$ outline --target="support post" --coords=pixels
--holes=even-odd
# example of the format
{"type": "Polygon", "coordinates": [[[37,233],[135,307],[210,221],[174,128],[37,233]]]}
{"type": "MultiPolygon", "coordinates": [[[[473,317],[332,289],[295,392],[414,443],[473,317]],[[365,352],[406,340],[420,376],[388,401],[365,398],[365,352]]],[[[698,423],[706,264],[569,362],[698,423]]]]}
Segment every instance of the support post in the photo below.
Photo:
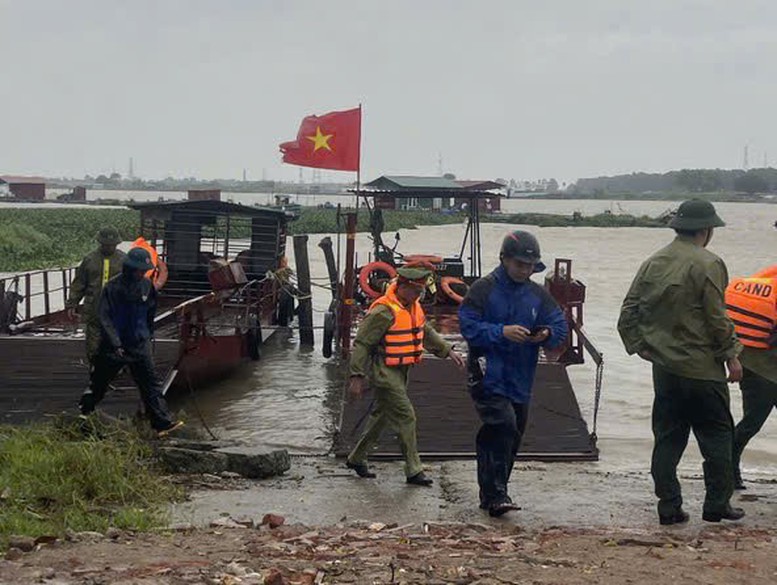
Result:
{"type": "Polygon", "coordinates": [[[318,245],[323,251],[327,268],[333,299],[338,298],[339,277],[333,250],[333,243],[330,237],[326,236],[320,241],[318,245]]]}
{"type": "Polygon", "coordinates": [[[340,333],[341,337],[341,351],[344,358],[348,357],[350,352],[352,316],[354,301],[355,275],[355,244],[357,220],[357,212],[348,212],[346,215],[346,248],[344,278],[344,285],[342,293],[342,304],[340,333]]]}
{"type": "Polygon", "coordinates": [[[25,275],[24,283],[25,281],[25,314],[26,320],[30,320],[32,311],[31,306],[31,275],[28,271],[25,275]]]}
{"type": "Polygon", "coordinates": [[[314,346],[314,340],[312,312],[311,284],[308,252],[307,247],[308,235],[295,235],[293,239],[298,285],[298,289],[300,294],[299,303],[299,318],[300,344],[303,346],[314,346]]]}
{"type": "Polygon", "coordinates": [[[68,296],[68,285],[69,287],[68,273],[67,269],[61,269],[62,283],[63,307],[67,304],[68,296]]]}
{"type": "Polygon", "coordinates": [[[50,308],[49,285],[49,270],[44,270],[42,275],[43,279],[44,310],[44,313],[47,317],[50,313],[50,308]]]}

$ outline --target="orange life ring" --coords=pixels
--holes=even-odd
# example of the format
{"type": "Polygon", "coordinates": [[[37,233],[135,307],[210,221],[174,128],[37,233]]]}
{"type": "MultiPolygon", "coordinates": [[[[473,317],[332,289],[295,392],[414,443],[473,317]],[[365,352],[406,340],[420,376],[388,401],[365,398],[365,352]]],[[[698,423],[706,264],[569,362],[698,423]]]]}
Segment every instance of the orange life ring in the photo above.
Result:
{"type": "Polygon", "coordinates": [[[428,262],[434,264],[439,264],[443,262],[443,258],[439,256],[433,255],[417,254],[412,255],[407,255],[403,256],[404,262],[408,264],[413,264],[417,263],[428,262]]]}
{"type": "Polygon", "coordinates": [[[458,294],[451,286],[455,284],[462,285],[468,289],[469,287],[466,282],[459,278],[450,276],[443,276],[440,281],[440,287],[444,294],[451,300],[457,304],[461,304],[463,301],[463,295],[458,294]]]}
{"type": "Polygon", "coordinates": [[[363,292],[373,299],[380,298],[383,293],[373,289],[370,282],[370,277],[373,273],[378,272],[386,274],[389,280],[395,278],[397,274],[395,268],[386,262],[376,261],[363,266],[360,270],[359,275],[359,283],[363,292]]]}

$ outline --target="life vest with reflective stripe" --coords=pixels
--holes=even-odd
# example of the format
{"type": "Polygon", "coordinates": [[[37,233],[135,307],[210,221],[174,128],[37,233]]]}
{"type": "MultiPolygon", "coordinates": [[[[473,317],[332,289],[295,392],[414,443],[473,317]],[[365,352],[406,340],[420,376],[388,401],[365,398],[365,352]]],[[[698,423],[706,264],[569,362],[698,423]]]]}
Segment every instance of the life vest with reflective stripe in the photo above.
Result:
{"type": "MultiPolygon", "coordinates": [[[[733,279],[727,287],[725,296],[728,316],[734,323],[737,336],[743,345],[756,348],[767,349],[771,347],[769,341],[777,329],[777,277],[748,277],[733,279]]],[[[768,271],[763,271],[757,274],[763,274],[768,271]]]]}
{"type": "Polygon", "coordinates": [[[144,276],[151,280],[157,290],[160,290],[166,282],[168,277],[168,272],[166,264],[162,261],[154,247],[141,236],[134,241],[129,249],[136,248],[141,248],[147,251],[150,255],[151,261],[155,268],[146,272],[144,276]]]}
{"type": "Polygon", "coordinates": [[[384,355],[386,365],[393,367],[418,364],[422,361],[425,318],[424,312],[419,301],[415,302],[411,308],[406,308],[396,296],[397,283],[392,283],[384,295],[373,302],[370,307],[370,311],[378,305],[385,305],[393,312],[394,322],[385,335],[381,345],[381,351],[384,355]]]}

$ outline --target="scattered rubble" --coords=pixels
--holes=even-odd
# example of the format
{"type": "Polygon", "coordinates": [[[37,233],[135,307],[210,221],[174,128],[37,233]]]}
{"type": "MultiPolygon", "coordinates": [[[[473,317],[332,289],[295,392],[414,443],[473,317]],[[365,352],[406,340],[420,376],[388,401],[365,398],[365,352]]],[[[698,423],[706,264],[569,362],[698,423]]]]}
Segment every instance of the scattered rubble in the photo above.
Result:
{"type": "Polygon", "coordinates": [[[690,581],[719,585],[735,582],[748,585],[773,581],[777,568],[775,532],[742,527],[712,527],[690,532],[668,533],[660,529],[632,530],[550,528],[531,532],[512,525],[494,527],[476,523],[434,522],[395,525],[378,522],[363,522],[315,527],[278,523],[284,518],[268,512],[257,526],[225,516],[216,520],[211,527],[175,535],[125,534],[119,544],[109,539],[64,543],[24,555],[19,549],[9,549],[8,558],[18,560],[24,556],[24,563],[0,561],[0,574],[9,582],[35,582],[56,575],[57,583],[208,583],[222,585],[255,585],[400,584],[404,583],[493,585],[523,583],[576,583],[673,585],[690,581]]]}
{"type": "Polygon", "coordinates": [[[277,528],[281,526],[285,523],[285,517],[275,514],[269,513],[264,516],[262,520],[261,525],[265,525],[272,529],[277,528]]]}

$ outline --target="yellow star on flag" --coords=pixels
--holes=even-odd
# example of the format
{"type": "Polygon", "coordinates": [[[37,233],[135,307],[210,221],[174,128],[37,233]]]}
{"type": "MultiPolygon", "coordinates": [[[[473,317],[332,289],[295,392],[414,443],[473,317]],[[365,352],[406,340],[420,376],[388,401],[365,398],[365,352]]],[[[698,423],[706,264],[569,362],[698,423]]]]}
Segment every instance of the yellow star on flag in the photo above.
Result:
{"type": "Polygon", "coordinates": [[[322,148],[323,148],[329,151],[333,150],[329,144],[329,139],[333,138],[333,134],[322,134],[320,126],[317,126],[316,132],[315,136],[306,136],[306,138],[314,143],[314,152],[322,148]]]}

